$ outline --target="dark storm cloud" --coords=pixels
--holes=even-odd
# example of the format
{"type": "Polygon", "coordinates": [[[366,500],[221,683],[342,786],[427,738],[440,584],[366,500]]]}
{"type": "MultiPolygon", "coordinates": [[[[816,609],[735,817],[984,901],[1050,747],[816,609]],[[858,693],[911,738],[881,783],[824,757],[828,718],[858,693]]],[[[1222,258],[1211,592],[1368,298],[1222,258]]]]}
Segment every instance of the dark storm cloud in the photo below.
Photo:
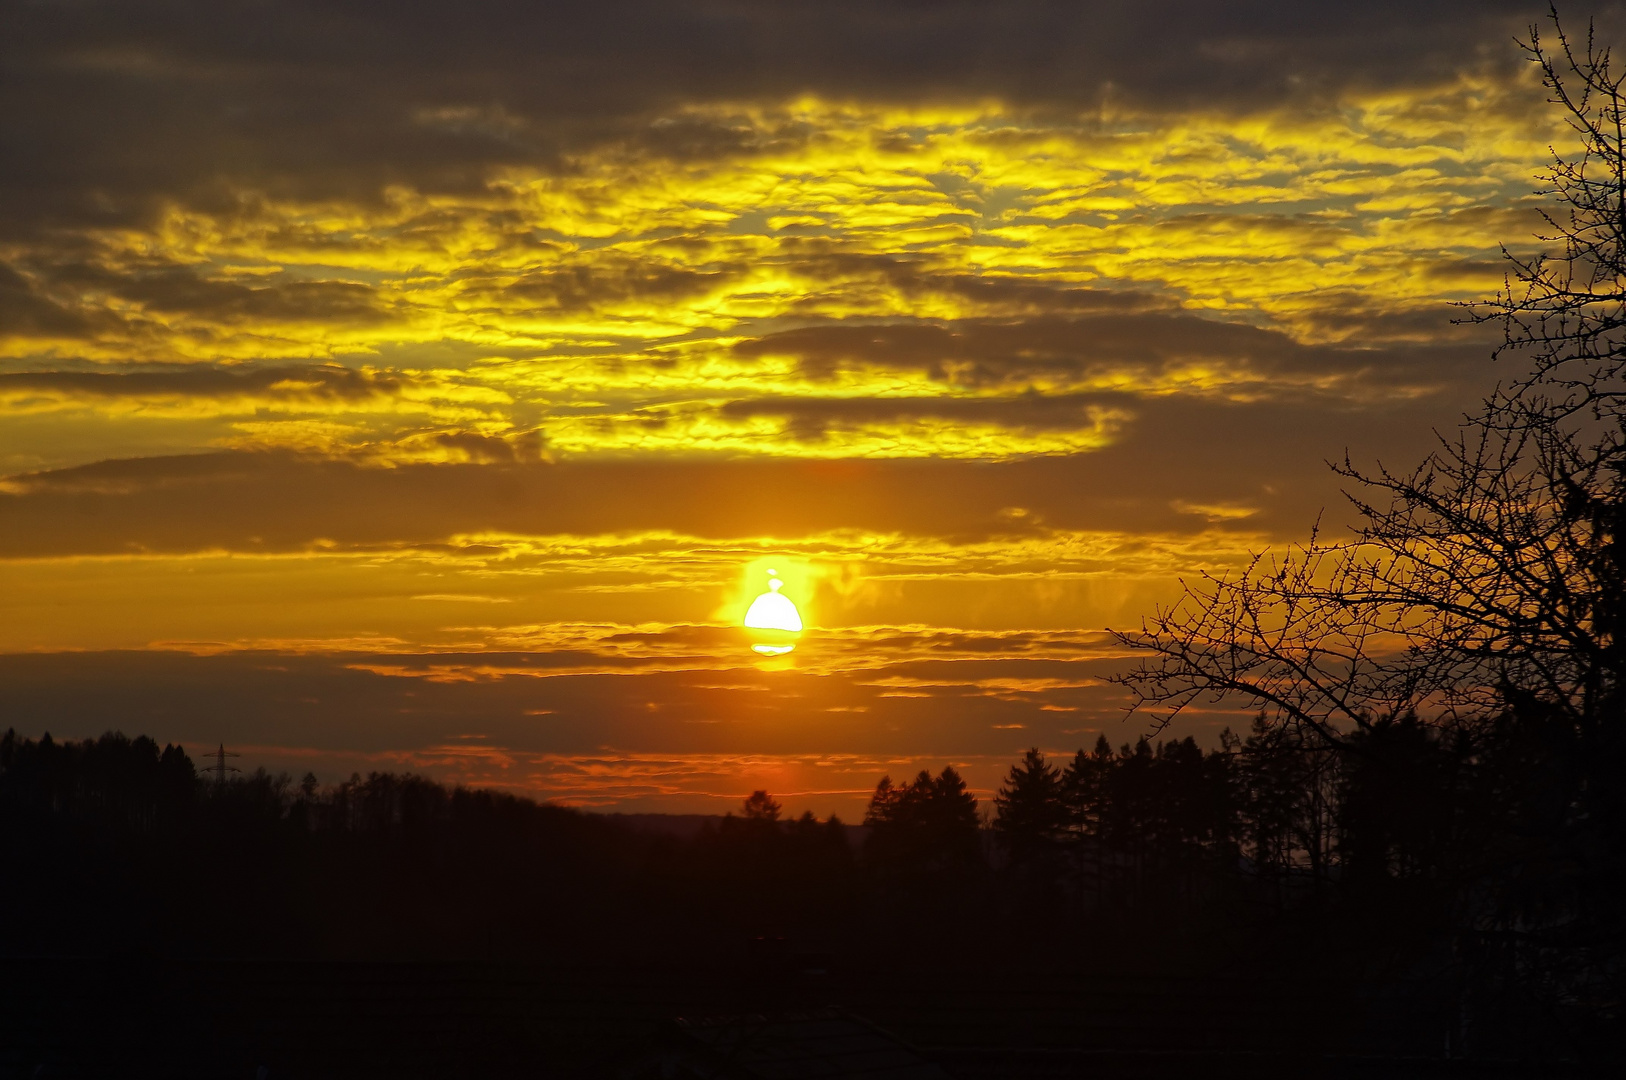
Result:
{"type": "Polygon", "coordinates": [[[0,484],[0,555],[15,557],[82,553],[300,550],[320,540],[355,547],[442,543],[459,533],[595,534],[663,530],[704,537],[806,536],[843,527],[965,540],[1056,529],[1192,532],[1210,526],[1200,506],[1239,505],[1255,509],[1241,527],[1286,536],[1300,535],[1324,505],[1337,510],[1340,498],[1323,462],[1350,447],[1382,446],[1398,462],[1416,461],[1428,447],[1430,424],[1449,425],[1454,417],[1436,403],[1411,403],[1370,410],[1307,407],[1301,403],[1223,403],[1171,397],[1145,400],[1119,441],[1095,453],[994,464],[944,461],[659,460],[497,465],[401,465],[388,469],[284,455],[228,453],[125,460],[13,477],[0,484]]]}
{"type": "Polygon", "coordinates": [[[538,432],[530,431],[508,438],[484,435],[473,432],[459,432],[439,433],[432,437],[437,445],[460,452],[471,462],[503,464],[538,460],[542,451],[542,441],[538,432]]]}
{"type": "MultiPolygon", "coordinates": [[[[1012,279],[993,279],[968,275],[914,275],[888,269],[887,281],[907,293],[946,292],[987,308],[1015,309],[1038,313],[1124,312],[1173,306],[1169,298],[1128,290],[1069,288],[1012,279]]],[[[883,257],[855,256],[849,259],[831,258],[831,262],[837,269],[844,269],[861,259],[873,263],[883,257]]],[[[811,269],[817,270],[822,268],[816,263],[811,269]]]]}
{"type": "MultiPolygon", "coordinates": [[[[754,260],[726,257],[726,248],[691,241],[696,257],[705,260],[698,268],[671,264],[655,254],[579,252],[559,264],[495,284],[475,275],[464,280],[459,295],[503,305],[522,304],[534,310],[580,312],[633,301],[682,303],[737,282],[767,262],[808,283],[810,296],[791,306],[791,313],[807,307],[816,321],[829,299],[820,289],[839,288],[861,294],[886,292],[915,301],[946,297],[966,302],[964,306],[1005,316],[1174,310],[1173,299],[1131,289],[1092,289],[1010,278],[989,278],[942,269],[935,259],[833,251],[831,241],[788,237],[778,243],[783,255],[754,260]]],[[[741,355],[758,355],[765,349],[748,342],[736,350],[741,355]]],[[[667,242],[674,247],[684,246],[682,237],[667,242]]]]}
{"type": "Polygon", "coordinates": [[[179,369],[106,372],[78,371],[0,372],[0,394],[36,392],[95,398],[145,397],[190,397],[213,398],[245,396],[276,398],[327,400],[356,400],[396,393],[403,384],[402,376],[375,374],[335,365],[295,365],[233,368],[199,365],[179,369]]]}
{"type": "Polygon", "coordinates": [[[776,152],[788,152],[807,146],[816,129],[804,122],[784,121],[761,125],[752,118],[739,117],[732,120],[703,117],[661,118],[626,133],[629,144],[655,156],[677,161],[700,160],[776,152]]]}
{"type": "Polygon", "coordinates": [[[663,118],[677,104],[780,99],[809,91],[844,100],[998,99],[1074,117],[1106,103],[1151,108],[1225,110],[1314,105],[1351,84],[1390,87],[1436,82],[1462,69],[1514,63],[1508,37],[1542,11],[1524,0],[1446,0],[1332,5],[1270,0],[1223,4],[1194,0],[1115,4],[1056,1],[833,0],[793,5],[757,0],[625,0],[590,4],[505,0],[315,3],[89,0],[69,4],[3,0],[0,42],[0,228],[12,233],[136,220],[172,198],[228,212],[239,187],[312,197],[374,197],[391,182],[432,190],[477,189],[495,165],[559,166],[566,152],[616,137],[670,157],[749,153],[807,136],[796,130],[663,118]]]}
{"type": "Polygon", "coordinates": [[[790,236],[780,242],[787,268],[811,280],[882,286],[913,299],[934,296],[952,296],[984,308],[1015,314],[1046,314],[1172,310],[1176,305],[1172,298],[1138,290],[1071,287],[1049,282],[944,271],[929,258],[830,250],[835,246],[830,240],[790,236]]]}
{"type": "Polygon", "coordinates": [[[121,272],[67,258],[55,262],[43,251],[32,258],[31,278],[0,262],[0,336],[87,339],[100,332],[137,331],[145,316],[188,316],[220,325],[317,322],[338,327],[377,325],[391,318],[373,287],[364,283],[332,280],[252,282],[204,276],[186,267],[160,267],[121,272]],[[98,294],[128,302],[117,309],[86,304],[98,294]],[[74,296],[73,303],[66,303],[51,294],[74,296]]]}
{"type": "Polygon", "coordinates": [[[38,337],[82,338],[90,334],[93,324],[85,315],[63,306],[40,292],[34,284],[7,265],[0,263],[0,337],[11,335],[38,337]]]}
{"type": "Polygon", "coordinates": [[[496,290],[476,286],[465,288],[465,295],[488,295],[509,302],[519,302],[541,310],[586,311],[607,304],[632,300],[675,302],[697,297],[744,272],[743,265],[716,271],[699,271],[620,258],[614,258],[585,265],[576,265],[530,273],[496,290]]]}
{"type": "Polygon", "coordinates": [[[38,277],[50,286],[79,295],[101,293],[119,297],[153,313],[190,315],[221,322],[248,321],[317,321],[345,325],[377,323],[388,316],[380,306],[375,289],[365,283],[333,280],[245,281],[205,276],[186,266],[162,266],[116,271],[97,265],[67,259],[53,265],[47,257],[36,257],[38,277]]]}
{"type": "MultiPolygon", "coordinates": [[[[1281,331],[1178,314],[1151,312],[1069,318],[1050,316],[1019,320],[964,320],[955,322],[871,325],[828,323],[783,331],[736,343],[733,351],[742,357],[787,356],[796,358],[805,377],[827,381],[845,368],[916,369],[944,382],[982,388],[1018,385],[1047,378],[1073,380],[1096,374],[1128,373],[1151,380],[1192,365],[1207,364],[1226,369],[1231,390],[1248,381],[1238,376],[1247,372],[1272,394],[1305,394],[1289,377],[1326,377],[1391,386],[1396,383],[1434,388],[1483,373],[1487,348],[1477,340],[1448,345],[1393,345],[1373,348],[1306,345],[1281,331]]],[[[1446,329],[1447,313],[1432,313],[1420,317],[1430,330],[1446,329]]]]}
{"type": "Polygon", "coordinates": [[[375,323],[387,318],[377,303],[375,290],[366,284],[338,281],[301,281],[260,285],[206,278],[185,269],[118,280],[114,291],[154,312],[196,315],[223,321],[320,321],[339,325],[375,323]]]}

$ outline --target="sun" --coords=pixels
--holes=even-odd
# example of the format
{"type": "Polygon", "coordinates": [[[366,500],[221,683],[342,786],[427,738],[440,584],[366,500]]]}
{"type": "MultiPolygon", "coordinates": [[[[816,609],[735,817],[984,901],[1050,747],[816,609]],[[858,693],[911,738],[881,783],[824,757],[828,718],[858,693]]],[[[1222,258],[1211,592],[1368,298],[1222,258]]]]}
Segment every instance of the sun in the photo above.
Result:
{"type": "Polygon", "coordinates": [[[769,590],[755,597],[744,617],[743,626],[756,632],[752,650],[764,655],[775,656],[787,654],[795,648],[793,637],[802,631],[803,625],[797,606],[780,591],[784,584],[774,569],[769,568],[769,590]]]}

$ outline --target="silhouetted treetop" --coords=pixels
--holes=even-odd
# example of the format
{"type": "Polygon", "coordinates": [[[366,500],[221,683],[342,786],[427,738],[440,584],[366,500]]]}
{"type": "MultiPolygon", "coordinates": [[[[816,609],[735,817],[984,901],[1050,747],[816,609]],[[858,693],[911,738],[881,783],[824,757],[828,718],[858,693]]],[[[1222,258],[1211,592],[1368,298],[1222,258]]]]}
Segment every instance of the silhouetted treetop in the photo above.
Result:
{"type": "Polygon", "coordinates": [[[936,778],[923,769],[913,781],[895,787],[889,777],[883,777],[872,796],[863,823],[871,829],[865,849],[866,859],[874,865],[911,873],[950,871],[967,868],[980,860],[979,823],[976,800],[957,771],[947,765],[936,778]]]}
{"type": "Polygon", "coordinates": [[[766,790],[756,790],[744,800],[743,815],[749,821],[778,822],[782,809],[781,804],[771,798],[766,790]]]}
{"type": "Polygon", "coordinates": [[[1056,848],[1064,838],[1069,822],[1069,809],[1060,770],[1048,764],[1038,748],[1031,748],[1021,761],[1012,767],[995,798],[996,814],[993,825],[1003,847],[1018,861],[1042,857],[1056,848]]]}

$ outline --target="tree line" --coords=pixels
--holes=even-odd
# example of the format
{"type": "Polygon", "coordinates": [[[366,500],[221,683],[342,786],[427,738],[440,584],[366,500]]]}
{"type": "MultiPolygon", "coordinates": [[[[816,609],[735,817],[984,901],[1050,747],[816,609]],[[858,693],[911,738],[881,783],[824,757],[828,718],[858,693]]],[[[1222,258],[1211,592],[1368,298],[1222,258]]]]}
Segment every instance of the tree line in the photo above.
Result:
{"type": "Polygon", "coordinates": [[[1011,768],[996,798],[992,828],[1005,862],[1021,872],[1101,902],[1110,897],[1133,898],[1154,885],[1161,892],[1189,893],[1222,876],[1249,880],[1260,886],[1259,896],[1277,904],[1322,899],[1330,887],[1354,888],[1440,877],[1461,854],[1468,829],[1482,823],[1462,762],[1414,717],[1379,723],[1355,737],[1352,753],[1341,754],[1257,718],[1246,738],[1222,731],[1218,747],[1206,753],[1191,738],[1154,742],[1144,737],[1114,752],[1105,736],[1058,768],[1035,747],[1011,768]]]}
{"type": "MultiPolygon", "coordinates": [[[[1476,850],[1468,834],[1486,823],[1458,761],[1425,726],[1404,719],[1361,736],[1362,757],[1339,756],[1259,720],[1245,739],[1226,734],[1206,753],[1191,738],[1110,746],[1104,736],[1060,767],[1034,748],[1011,767],[991,807],[983,808],[952,766],[899,783],[881,779],[857,831],[832,817],[781,820],[781,807],[764,791],[688,839],[642,832],[616,820],[501,793],[443,785],[418,775],[377,773],[326,786],[261,771],[224,780],[203,778],[182,748],[114,733],[79,742],[0,735],[0,817],[11,862],[73,854],[118,864],[138,876],[184,845],[170,880],[263,881],[265,865],[302,861],[343,876],[407,874],[437,888],[436,871],[472,878],[509,873],[533,883],[564,874],[583,892],[665,888],[705,900],[679,907],[769,928],[795,907],[804,923],[849,916],[893,896],[913,914],[933,905],[973,903],[984,914],[1053,907],[1057,918],[1207,907],[1234,919],[1249,906],[1303,910],[1358,891],[1365,903],[1392,891],[1416,912],[1425,885],[1446,896],[1456,866],[1476,850]]],[[[251,883],[231,905],[255,902],[251,883]]]]}
{"type": "Polygon", "coordinates": [[[1035,748],[1012,765],[991,806],[982,806],[953,767],[876,785],[860,828],[808,813],[789,819],[766,791],[687,837],[498,792],[446,786],[421,776],[377,772],[329,785],[258,771],[222,779],[202,776],[182,748],[113,733],[88,741],[0,735],[0,859],[9,886],[0,892],[0,954],[539,960],[607,971],[630,965],[750,969],[771,983],[809,956],[843,971],[872,970],[883,985],[897,970],[996,980],[1065,972],[1103,976],[1251,974],[1275,980],[1339,980],[1375,988],[1421,981],[1443,995],[1478,985],[1483,1016],[1502,1016],[1514,972],[1463,931],[1461,908],[1479,901],[1471,888],[1498,818],[1466,761],[1424,724],[1397,720],[1359,737],[1364,756],[1341,756],[1263,722],[1207,751],[1188,739],[1096,745],[1056,764],[1035,748]]]}
{"type": "Polygon", "coordinates": [[[1114,750],[1105,736],[1058,765],[1034,747],[1008,770],[984,826],[975,799],[952,767],[899,785],[884,777],[869,802],[862,860],[884,877],[902,880],[985,873],[998,880],[1011,903],[1065,903],[1073,913],[1215,904],[1233,912],[1246,907],[1378,915],[1390,924],[1439,919],[1510,824],[1492,810],[1501,776],[1485,776],[1484,763],[1465,758],[1414,717],[1379,723],[1354,737],[1354,752],[1341,754],[1258,717],[1245,737],[1222,731],[1218,746],[1206,752],[1191,737],[1156,742],[1145,736],[1114,750]]]}
{"type": "MultiPolygon", "coordinates": [[[[1191,738],[1154,743],[1145,737],[1114,752],[1104,736],[1059,768],[1035,748],[1012,766],[988,814],[953,766],[896,784],[887,776],[878,783],[857,831],[835,817],[782,820],[780,804],[762,790],[688,840],[652,834],[639,869],[658,868],[662,844],[683,849],[666,870],[728,878],[744,892],[797,866],[846,883],[861,877],[876,890],[942,889],[1009,878],[1015,889],[1052,889],[1086,905],[1135,903],[1148,894],[1197,898],[1221,879],[1258,881],[1281,903],[1353,876],[1405,878],[1429,872],[1458,838],[1439,822],[1438,749],[1427,731],[1414,723],[1383,729],[1389,760],[1365,770],[1260,722],[1245,740],[1223,733],[1220,746],[1206,753],[1191,738]],[[1411,775],[1372,791],[1373,771],[1392,779],[1397,768],[1411,775]]],[[[183,835],[222,841],[215,866],[256,841],[362,844],[384,852],[426,845],[429,854],[471,861],[474,848],[511,863],[518,854],[537,865],[633,846],[638,830],[606,817],[491,791],[443,785],[422,776],[377,772],[331,785],[263,772],[223,779],[204,777],[181,747],[113,732],[87,740],[30,739],[8,730],[0,739],[0,809],[10,849],[39,852],[46,836],[143,848],[183,835]]]]}

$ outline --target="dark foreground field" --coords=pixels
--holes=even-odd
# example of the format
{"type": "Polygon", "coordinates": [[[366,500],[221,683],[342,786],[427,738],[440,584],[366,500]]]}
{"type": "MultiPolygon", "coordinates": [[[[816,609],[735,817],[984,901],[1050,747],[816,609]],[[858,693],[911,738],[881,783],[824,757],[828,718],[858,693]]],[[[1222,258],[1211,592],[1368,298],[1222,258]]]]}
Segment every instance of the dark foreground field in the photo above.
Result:
{"type": "MultiPolygon", "coordinates": [[[[872,972],[765,971],[746,948],[736,960],[703,972],[648,969],[573,970],[537,964],[111,960],[10,960],[0,964],[5,1008],[0,1009],[0,1077],[159,1076],[184,1077],[606,1077],[619,1075],[674,1017],[806,1016],[833,1004],[890,1032],[954,1077],[1603,1076],[1607,1070],[1553,1061],[1446,1058],[1447,1005],[1423,988],[1389,988],[1382,996],[1331,983],[1287,985],[1256,980],[1027,978],[1014,986],[979,985],[950,978],[877,980],[872,972]]],[[[821,1076],[804,1065],[778,1075],[821,1076]]]]}
{"type": "MultiPolygon", "coordinates": [[[[763,791],[722,819],[672,822],[598,815],[386,773],[328,786],[259,774],[204,780],[182,749],[116,735],[68,744],[0,736],[0,1077],[556,1077],[929,1080],[1005,1076],[1619,1075],[1623,1045],[1617,861],[1595,857],[1585,833],[1523,846],[1495,877],[1482,868],[1505,850],[1499,820],[1478,802],[1437,798],[1440,782],[1373,788],[1361,770],[1333,771],[1316,754],[1247,743],[1205,754],[1185,742],[1082,753],[1064,776],[1034,755],[1014,769],[994,815],[984,815],[953,769],[878,786],[862,827],[807,816],[788,822],[763,791]]],[[[1437,764],[1436,746],[1404,731],[1405,763],[1437,764]]]]}

